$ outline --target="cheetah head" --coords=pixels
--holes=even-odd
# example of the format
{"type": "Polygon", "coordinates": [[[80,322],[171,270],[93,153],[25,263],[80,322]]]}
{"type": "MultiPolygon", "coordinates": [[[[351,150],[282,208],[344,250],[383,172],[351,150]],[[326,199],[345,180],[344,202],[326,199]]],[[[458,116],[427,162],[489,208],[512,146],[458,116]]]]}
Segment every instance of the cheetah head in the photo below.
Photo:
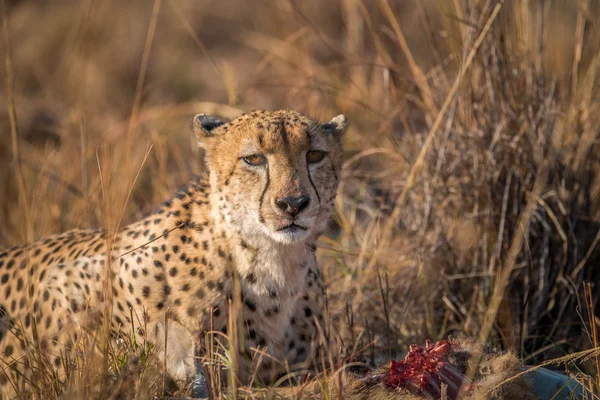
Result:
{"type": "Polygon", "coordinates": [[[265,237],[273,241],[286,244],[314,239],[325,229],[336,195],[342,163],[342,143],[347,121],[346,116],[340,115],[325,123],[319,123],[293,111],[282,110],[278,111],[255,111],[226,123],[204,113],[194,117],[193,128],[200,146],[205,150],[205,159],[209,171],[213,212],[218,212],[228,225],[244,237],[265,237]]]}

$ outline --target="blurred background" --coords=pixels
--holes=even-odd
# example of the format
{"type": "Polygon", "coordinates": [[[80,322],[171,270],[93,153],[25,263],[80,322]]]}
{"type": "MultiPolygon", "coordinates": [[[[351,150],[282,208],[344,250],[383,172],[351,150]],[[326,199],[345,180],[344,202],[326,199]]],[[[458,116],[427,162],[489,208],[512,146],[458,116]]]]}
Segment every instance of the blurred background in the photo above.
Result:
{"type": "Polygon", "coordinates": [[[344,112],[351,122],[346,142],[345,172],[330,233],[320,241],[319,255],[328,289],[330,324],[338,334],[338,351],[346,361],[359,354],[377,362],[406,350],[410,343],[453,336],[477,337],[503,349],[514,349],[529,365],[568,355],[572,369],[596,374],[594,360],[578,358],[579,352],[595,347],[600,275],[600,118],[598,84],[600,60],[600,3],[593,0],[264,0],[3,1],[0,73],[4,79],[0,100],[0,247],[12,246],[76,227],[105,227],[112,230],[147,213],[204,168],[190,131],[192,116],[203,111],[228,119],[253,109],[291,108],[323,120],[344,112]]]}

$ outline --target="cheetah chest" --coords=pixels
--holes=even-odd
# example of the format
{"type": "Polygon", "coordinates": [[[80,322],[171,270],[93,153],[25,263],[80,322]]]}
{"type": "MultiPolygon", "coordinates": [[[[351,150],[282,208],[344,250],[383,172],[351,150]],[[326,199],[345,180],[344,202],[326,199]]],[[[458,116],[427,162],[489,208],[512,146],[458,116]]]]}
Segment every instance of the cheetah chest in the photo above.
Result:
{"type": "Polygon", "coordinates": [[[259,345],[267,346],[270,353],[276,357],[282,359],[286,357],[286,333],[290,325],[290,321],[296,309],[297,304],[305,289],[308,269],[308,262],[293,252],[285,254],[275,254],[271,253],[259,254],[252,260],[243,260],[237,265],[242,277],[242,295],[244,319],[250,322],[249,339],[259,345]]]}

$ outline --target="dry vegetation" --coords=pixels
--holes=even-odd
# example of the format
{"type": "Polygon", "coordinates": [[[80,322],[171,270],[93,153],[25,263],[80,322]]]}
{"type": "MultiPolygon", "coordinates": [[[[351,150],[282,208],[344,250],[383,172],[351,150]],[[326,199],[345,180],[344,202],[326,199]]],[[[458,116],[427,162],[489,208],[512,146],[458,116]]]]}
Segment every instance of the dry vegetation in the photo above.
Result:
{"type": "MultiPolygon", "coordinates": [[[[476,337],[507,349],[512,347],[529,364],[592,349],[600,294],[600,230],[600,105],[598,97],[600,66],[600,3],[592,0],[446,0],[442,1],[340,0],[265,0],[47,1],[4,1],[1,73],[7,84],[0,94],[0,248],[14,245],[73,228],[103,226],[112,230],[145,214],[203,168],[190,132],[191,115],[204,111],[229,118],[252,108],[292,108],[324,119],[342,111],[351,119],[344,178],[330,235],[321,240],[320,258],[328,288],[330,329],[340,333],[333,355],[343,363],[356,353],[380,361],[405,350],[408,344],[452,335],[476,337]],[[584,282],[590,282],[587,300],[584,296],[584,282]]],[[[109,349],[109,362],[81,361],[82,369],[72,374],[68,384],[69,397],[145,397],[162,394],[163,386],[137,343],[130,357],[109,349]]],[[[39,373],[37,388],[47,396],[59,392],[50,374],[39,373]]],[[[594,360],[581,359],[569,361],[569,369],[596,375],[594,360]]]]}

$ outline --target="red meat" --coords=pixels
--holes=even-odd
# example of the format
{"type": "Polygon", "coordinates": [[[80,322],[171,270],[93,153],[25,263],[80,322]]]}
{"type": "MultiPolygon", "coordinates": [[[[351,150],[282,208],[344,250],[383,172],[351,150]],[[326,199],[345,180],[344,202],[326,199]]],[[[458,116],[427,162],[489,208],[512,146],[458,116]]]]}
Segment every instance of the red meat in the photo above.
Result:
{"type": "Polygon", "coordinates": [[[447,341],[439,341],[433,345],[427,339],[425,347],[412,344],[408,353],[402,361],[391,360],[389,371],[385,379],[385,384],[392,389],[404,388],[412,393],[435,399],[440,399],[443,390],[442,385],[446,387],[447,400],[456,400],[461,385],[467,378],[454,366],[447,361],[447,356],[452,350],[452,343],[447,341]]]}

